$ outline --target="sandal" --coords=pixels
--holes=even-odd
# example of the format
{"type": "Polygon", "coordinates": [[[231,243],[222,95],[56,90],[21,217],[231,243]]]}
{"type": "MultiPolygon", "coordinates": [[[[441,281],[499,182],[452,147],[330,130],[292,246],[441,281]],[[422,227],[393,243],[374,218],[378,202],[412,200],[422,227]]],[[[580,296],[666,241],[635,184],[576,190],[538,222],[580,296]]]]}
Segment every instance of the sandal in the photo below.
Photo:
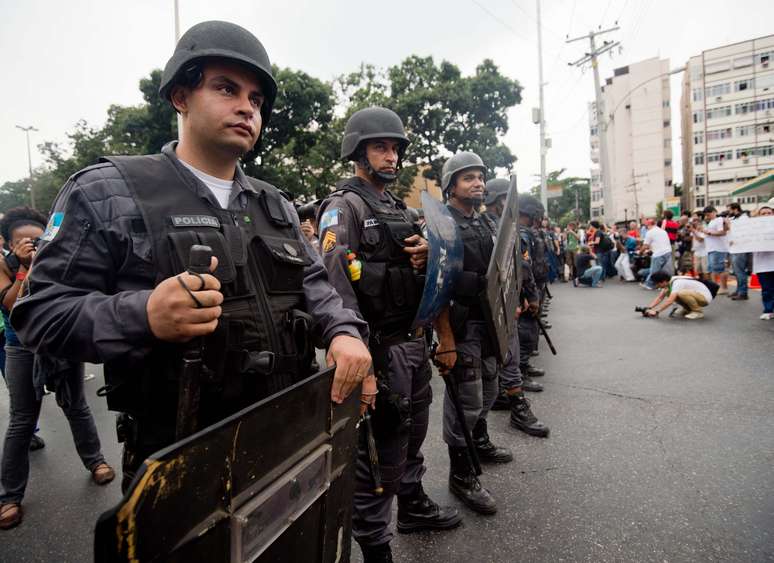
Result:
{"type": "Polygon", "coordinates": [[[12,502],[0,504],[0,529],[10,529],[20,524],[23,516],[23,511],[20,503],[12,502]]]}
{"type": "Polygon", "coordinates": [[[98,485],[102,486],[107,484],[114,480],[115,476],[114,471],[107,463],[103,462],[95,466],[92,470],[92,480],[98,485]]]}

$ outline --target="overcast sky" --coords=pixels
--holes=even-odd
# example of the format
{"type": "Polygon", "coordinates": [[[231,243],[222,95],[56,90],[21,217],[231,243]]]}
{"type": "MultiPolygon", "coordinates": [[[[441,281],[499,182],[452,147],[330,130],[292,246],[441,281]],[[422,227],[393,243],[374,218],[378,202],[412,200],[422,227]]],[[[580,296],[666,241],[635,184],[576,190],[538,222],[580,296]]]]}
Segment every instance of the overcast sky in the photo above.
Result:
{"type": "MultiPolygon", "coordinates": [[[[217,0],[179,0],[182,31],[203,20],[220,19],[236,22],[257,34],[276,65],[303,70],[325,81],[356,68],[362,61],[383,67],[395,64],[412,54],[449,60],[470,74],[484,58],[493,58],[504,74],[519,80],[524,88],[522,103],[510,112],[510,130],[504,141],[519,158],[516,168],[523,190],[539,172],[538,128],[531,121],[531,108],[538,106],[537,24],[535,0],[403,0],[372,2],[365,0],[217,0]]],[[[0,183],[27,176],[27,157],[24,135],[15,125],[33,125],[41,131],[33,134],[33,167],[42,160],[34,145],[47,140],[62,141],[80,118],[97,127],[103,124],[109,104],[132,105],[142,101],[137,82],[154,68],[163,67],[174,47],[173,0],[49,0],[0,0],[0,67],[4,76],[0,93],[0,183]]],[[[606,36],[622,42],[623,52],[601,58],[600,67],[603,81],[617,67],[655,56],[669,58],[671,69],[684,65],[688,58],[706,49],[773,33],[774,1],[542,0],[546,117],[553,148],[548,154],[548,170],[566,167],[571,174],[588,176],[590,167],[587,104],[593,97],[593,75],[566,64],[581,57],[588,48],[588,42],[565,43],[565,39],[587,34],[592,29],[612,27],[617,20],[621,29],[606,36]]],[[[680,75],[672,77],[673,141],[675,181],[681,180],[679,115],[680,75]]]]}

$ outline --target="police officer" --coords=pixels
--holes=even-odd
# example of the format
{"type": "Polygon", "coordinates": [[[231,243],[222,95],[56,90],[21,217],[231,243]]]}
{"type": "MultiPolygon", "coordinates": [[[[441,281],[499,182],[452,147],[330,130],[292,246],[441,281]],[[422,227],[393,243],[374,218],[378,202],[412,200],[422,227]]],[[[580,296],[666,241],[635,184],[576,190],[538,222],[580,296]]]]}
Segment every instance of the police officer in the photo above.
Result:
{"type": "Polygon", "coordinates": [[[399,117],[388,108],[372,107],[355,112],[347,122],[341,148],[341,158],[354,162],[355,176],[338,183],[336,191],[323,202],[319,216],[321,248],[331,281],[341,295],[345,306],[368,322],[375,375],[365,380],[361,401],[369,406],[376,403],[372,416],[383,494],[376,494],[367,451],[364,444],[360,445],[357,466],[353,535],[361,547],[366,561],[391,561],[390,542],[393,536],[389,528],[393,496],[398,495],[398,532],[408,532],[425,529],[446,529],[459,525],[461,517],[456,509],[439,506],[425,494],[421,482],[425,469],[421,448],[427,432],[431,399],[429,354],[423,328],[411,329],[419,303],[428,248],[404,203],[387,190],[386,186],[395,181],[409,140],[399,117]]]}
{"type": "Polygon", "coordinates": [[[528,362],[532,353],[537,350],[539,335],[538,319],[540,314],[548,271],[545,242],[542,236],[534,227],[535,223],[539,223],[544,213],[543,205],[533,196],[522,193],[519,197],[519,226],[521,243],[524,254],[528,255],[533,275],[539,294],[539,299],[535,306],[529,307],[527,312],[520,316],[518,325],[520,345],[520,368],[523,374],[531,378],[545,375],[544,370],[534,367],[528,362]]]}
{"type": "MultiPolygon", "coordinates": [[[[464,247],[463,272],[455,286],[451,303],[446,313],[441,315],[437,324],[439,344],[436,356],[443,369],[450,370],[465,417],[465,423],[472,432],[477,449],[483,461],[506,463],[513,459],[510,450],[492,444],[487,433],[486,416],[498,393],[497,366],[494,348],[484,320],[481,298],[485,286],[487,269],[494,247],[497,225],[486,216],[477,212],[484,199],[485,166],[478,154],[462,151],[453,156],[443,165],[441,186],[450,212],[456,222],[464,247]]],[[[448,445],[450,460],[449,486],[451,491],[471,509],[482,514],[493,514],[497,511],[496,503],[490,492],[482,486],[475,472],[466,446],[461,422],[457,417],[450,390],[446,389],[444,405],[444,440],[448,445]]],[[[516,377],[512,364],[504,366],[503,379],[516,377]]]]}
{"type": "Polygon", "coordinates": [[[368,331],[365,323],[345,307],[328,280],[324,266],[301,233],[297,213],[274,186],[244,175],[237,161],[254,148],[270,116],[277,89],[264,46],[248,31],[231,23],[212,21],[193,26],[180,40],[163,73],[160,91],[182,118],[182,141],[167,144],[158,155],[112,158],[74,174],[60,192],[30,276],[27,294],[17,302],[12,319],[22,341],[39,353],[85,362],[104,363],[108,408],[119,411],[119,439],[124,440],[124,489],[149,453],[176,441],[179,415],[201,429],[309,375],[314,349],[309,346],[311,326],[319,326],[319,336],[328,349],[328,362],[337,362],[331,399],[340,403],[368,373],[371,358],[362,340],[368,331]],[[186,344],[200,338],[204,366],[199,404],[191,403],[190,412],[178,412],[179,370],[186,344]],[[192,244],[209,246],[214,254],[209,273],[185,274],[192,244]]]}
{"type": "MultiPolygon", "coordinates": [[[[503,211],[510,184],[508,180],[501,178],[493,178],[486,183],[486,192],[484,204],[486,208],[485,215],[491,219],[495,224],[499,224],[503,211]]],[[[522,275],[521,286],[521,303],[525,300],[532,301],[535,293],[537,291],[529,262],[521,255],[521,268],[522,275]]],[[[543,386],[529,377],[525,376],[519,371],[518,375],[521,390],[529,392],[540,392],[544,390],[543,386]]],[[[504,409],[509,405],[504,396],[498,396],[498,410],[504,409]]],[[[518,349],[518,335],[514,330],[515,345],[518,349]]]]}

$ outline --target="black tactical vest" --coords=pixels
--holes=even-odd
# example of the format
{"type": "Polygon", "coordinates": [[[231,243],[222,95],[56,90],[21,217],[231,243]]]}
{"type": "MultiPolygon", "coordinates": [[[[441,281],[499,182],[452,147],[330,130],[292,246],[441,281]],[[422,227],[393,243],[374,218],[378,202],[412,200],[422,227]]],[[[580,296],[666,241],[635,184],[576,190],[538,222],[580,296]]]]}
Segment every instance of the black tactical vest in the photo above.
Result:
{"type": "MultiPolygon", "coordinates": [[[[156,283],[187,269],[191,245],[198,244],[210,246],[219,262],[214,274],[222,284],[223,312],[215,332],[203,339],[204,368],[199,415],[200,427],[218,420],[286,387],[307,376],[314,350],[309,337],[312,318],[304,312],[303,280],[304,268],[312,262],[298,236],[277,189],[261,181],[249,179],[255,191],[246,190],[247,206],[241,210],[224,210],[194,193],[170,157],[161,155],[107,158],[123,176],[142,215],[145,234],[151,238],[153,263],[156,273],[156,283]]],[[[178,389],[178,377],[183,347],[159,342],[143,364],[128,366],[115,361],[105,365],[106,392],[109,409],[130,413],[161,428],[173,428],[178,389]]]]}
{"type": "Polygon", "coordinates": [[[494,247],[497,227],[489,217],[483,214],[474,213],[473,218],[466,218],[454,208],[451,213],[457,223],[458,231],[464,246],[463,272],[458,282],[455,286],[453,300],[457,303],[469,308],[468,318],[481,318],[481,296],[486,284],[486,275],[489,263],[494,247]]]}
{"type": "Polygon", "coordinates": [[[390,202],[383,201],[371,190],[357,180],[351,180],[338,185],[338,191],[355,193],[361,198],[374,216],[375,225],[363,225],[358,255],[362,263],[361,279],[353,284],[361,312],[373,332],[380,332],[386,336],[409,331],[416,314],[424,284],[424,276],[414,271],[410,262],[410,255],[404,251],[406,238],[422,232],[410,219],[404,203],[389,192],[390,202]]]}

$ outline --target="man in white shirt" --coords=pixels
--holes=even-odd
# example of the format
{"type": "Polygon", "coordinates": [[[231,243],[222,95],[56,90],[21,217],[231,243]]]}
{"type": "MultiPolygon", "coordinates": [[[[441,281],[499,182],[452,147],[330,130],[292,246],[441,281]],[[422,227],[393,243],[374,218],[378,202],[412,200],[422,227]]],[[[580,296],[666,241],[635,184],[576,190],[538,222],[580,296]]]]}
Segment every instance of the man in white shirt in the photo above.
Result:
{"type": "Polygon", "coordinates": [[[681,306],[674,315],[693,320],[703,318],[704,314],[702,308],[707,306],[713,299],[712,293],[704,283],[687,276],[679,276],[671,277],[664,271],[653,273],[652,279],[656,287],[662,290],[649,306],[645,314],[651,317],[656,317],[662,311],[674,304],[681,306]]]}
{"type": "Polygon", "coordinates": [[[705,221],[709,222],[704,232],[706,236],[705,243],[708,254],[708,267],[711,277],[720,287],[718,294],[727,294],[727,284],[726,261],[728,254],[728,247],[726,237],[728,230],[728,224],[724,218],[718,216],[716,208],[712,206],[708,206],[704,208],[705,221]]]}
{"type": "Polygon", "coordinates": [[[695,273],[699,279],[707,279],[709,272],[706,246],[705,242],[706,236],[703,231],[706,225],[696,212],[691,221],[691,232],[693,240],[693,268],[695,273]]]}
{"type": "Polygon", "coordinates": [[[644,238],[643,245],[643,250],[649,250],[652,252],[651,259],[650,272],[642,287],[649,289],[655,289],[654,283],[651,278],[656,272],[663,271],[670,275],[674,274],[674,265],[672,259],[672,248],[667,232],[661,228],[650,218],[647,222],[648,230],[644,238]]]}

